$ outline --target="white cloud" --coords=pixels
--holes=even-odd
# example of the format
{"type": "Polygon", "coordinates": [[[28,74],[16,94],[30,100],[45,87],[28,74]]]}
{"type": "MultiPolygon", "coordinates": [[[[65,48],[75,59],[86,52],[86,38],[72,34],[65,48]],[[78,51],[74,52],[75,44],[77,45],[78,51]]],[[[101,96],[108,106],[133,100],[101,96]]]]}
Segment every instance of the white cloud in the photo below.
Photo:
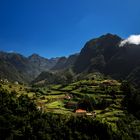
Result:
{"type": "Polygon", "coordinates": [[[122,41],[121,40],[120,47],[121,47],[125,45],[126,43],[131,44],[140,45],[140,35],[130,35],[128,38],[122,41]]]}

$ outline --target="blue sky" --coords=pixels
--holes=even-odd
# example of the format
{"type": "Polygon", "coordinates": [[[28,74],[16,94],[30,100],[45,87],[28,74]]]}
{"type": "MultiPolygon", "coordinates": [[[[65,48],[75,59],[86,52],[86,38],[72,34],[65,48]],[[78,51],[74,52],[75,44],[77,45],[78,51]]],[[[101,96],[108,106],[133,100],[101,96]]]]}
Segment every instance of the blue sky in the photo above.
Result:
{"type": "Polygon", "coordinates": [[[84,46],[85,42],[93,38],[100,36],[104,34],[109,33],[117,34],[124,38],[125,38],[132,34],[140,34],[140,0],[1,0],[0,3],[0,50],[9,52],[14,51],[22,54],[28,56],[33,53],[37,53],[42,56],[49,58],[59,56],[67,56],[74,53],[79,52],[82,47],[84,46]]]}

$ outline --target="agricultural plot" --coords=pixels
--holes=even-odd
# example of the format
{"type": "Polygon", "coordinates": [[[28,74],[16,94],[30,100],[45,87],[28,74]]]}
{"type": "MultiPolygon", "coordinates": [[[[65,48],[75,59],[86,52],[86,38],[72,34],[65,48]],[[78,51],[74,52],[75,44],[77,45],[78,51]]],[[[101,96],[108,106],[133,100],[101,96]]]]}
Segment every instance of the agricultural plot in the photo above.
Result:
{"type": "Polygon", "coordinates": [[[47,112],[51,112],[61,114],[73,114],[76,109],[82,106],[89,112],[88,106],[86,107],[83,105],[85,100],[90,103],[92,107],[94,112],[96,112],[96,116],[104,121],[106,121],[112,124],[119,119],[120,116],[124,116],[123,110],[122,110],[121,106],[121,102],[124,97],[120,89],[120,83],[114,80],[115,81],[107,80],[102,81],[90,80],[83,80],[67,85],[50,85],[46,87],[31,87],[20,85],[16,85],[12,84],[3,85],[3,88],[7,89],[9,92],[13,91],[17,92],[18,96],[22,94],[27,95],[32,99],[34,100],[37,105],[37,107],[39,107],[43,108],[43,111],[47,112]]]}

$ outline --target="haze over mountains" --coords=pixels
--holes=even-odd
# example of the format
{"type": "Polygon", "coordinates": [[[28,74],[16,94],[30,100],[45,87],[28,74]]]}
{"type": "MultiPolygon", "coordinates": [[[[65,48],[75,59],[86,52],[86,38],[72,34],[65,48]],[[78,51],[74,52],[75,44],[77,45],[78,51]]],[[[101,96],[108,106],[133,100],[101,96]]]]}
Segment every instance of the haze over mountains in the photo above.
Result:
{"type": "Polygon", "coordinates": [[[36,54],[34,54],[28,57],[25,57],[21,55],[16,53],[12,53],[0,52],[0,75],[1,79],[3,79],[5,78],[11,81],[28,82],[32,81],[33,79],[43,71],[48,70],[54,66],[58,60],[58,58],[54,59],[47,59],[40,56],[36,54]]]}
{"type": "Polygon", "coordinates": [[[139,83],[140,79],[137,77],[140,71],[140,45],[125,41],[121,47],[120,45],[122,40],[123,40],[120,36],[110,34],[106,34],[94,39],[92,39],[86,43],[84,47],[82,48],[80,53],[71,55],[67,58],[63,56],[63,57],[52,59],[47,59],[40,56],[36,54],[34,54],[28,57],[25,57],[21,55],[16,53],[12,53],[0,52],[0,76],[2,79],[5,78],[12,81],[29,82],[33,81],[40,73],[43,78],[38,78],[36,79],[42,80],[46,79],[46,75],[44,71],[56,73],[56,71],[58,75],[62,75],[63,72],[68,70],[71,69],[75,75],[82,73],[88,73],[99,72],[105,75],[108,75],[116,79],[126,79],[130,80],[134,83],[139,83]],[[44,76],[42,76],[41,72],[43,72],[44,76]]]}

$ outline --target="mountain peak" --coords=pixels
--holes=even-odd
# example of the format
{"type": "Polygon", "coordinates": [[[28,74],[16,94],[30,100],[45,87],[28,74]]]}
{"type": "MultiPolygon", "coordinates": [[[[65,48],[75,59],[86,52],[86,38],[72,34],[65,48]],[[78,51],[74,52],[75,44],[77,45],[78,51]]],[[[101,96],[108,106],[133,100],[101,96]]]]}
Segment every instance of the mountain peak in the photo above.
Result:
{"type": "Polygon", "coordinates": [[[103,65],[107,63],[114,54],[115,54],[119,47],[118,46],[118,45],[122,39],[119,36],[108,33],[106,34],[101,36],[97,38],[91,40],[87,42],[81,51],[80,54],[77,59],[74,68],[75,72],[81,72],[90,68],[87,68],[92,65],[95,69],[96,69],[96,67],[95,65],[93,66],[93,61],[100,59],[100,62],[98,62],[98,65],[103,64],[103,65]]]}
{"type": "Polygon", "coordinates": [[[38,55],[39,54],[34,53],[27,58],[37,58],[40,57],[38,58],[42,57],[38,55]]]}
{"type": "Polygon", "coordinates": [[[117,39],[121,40],[121,36],[120,38],[119,36],[115,34],[107,33],[107,34],[100,36],[99,39],[117,39]]]}

